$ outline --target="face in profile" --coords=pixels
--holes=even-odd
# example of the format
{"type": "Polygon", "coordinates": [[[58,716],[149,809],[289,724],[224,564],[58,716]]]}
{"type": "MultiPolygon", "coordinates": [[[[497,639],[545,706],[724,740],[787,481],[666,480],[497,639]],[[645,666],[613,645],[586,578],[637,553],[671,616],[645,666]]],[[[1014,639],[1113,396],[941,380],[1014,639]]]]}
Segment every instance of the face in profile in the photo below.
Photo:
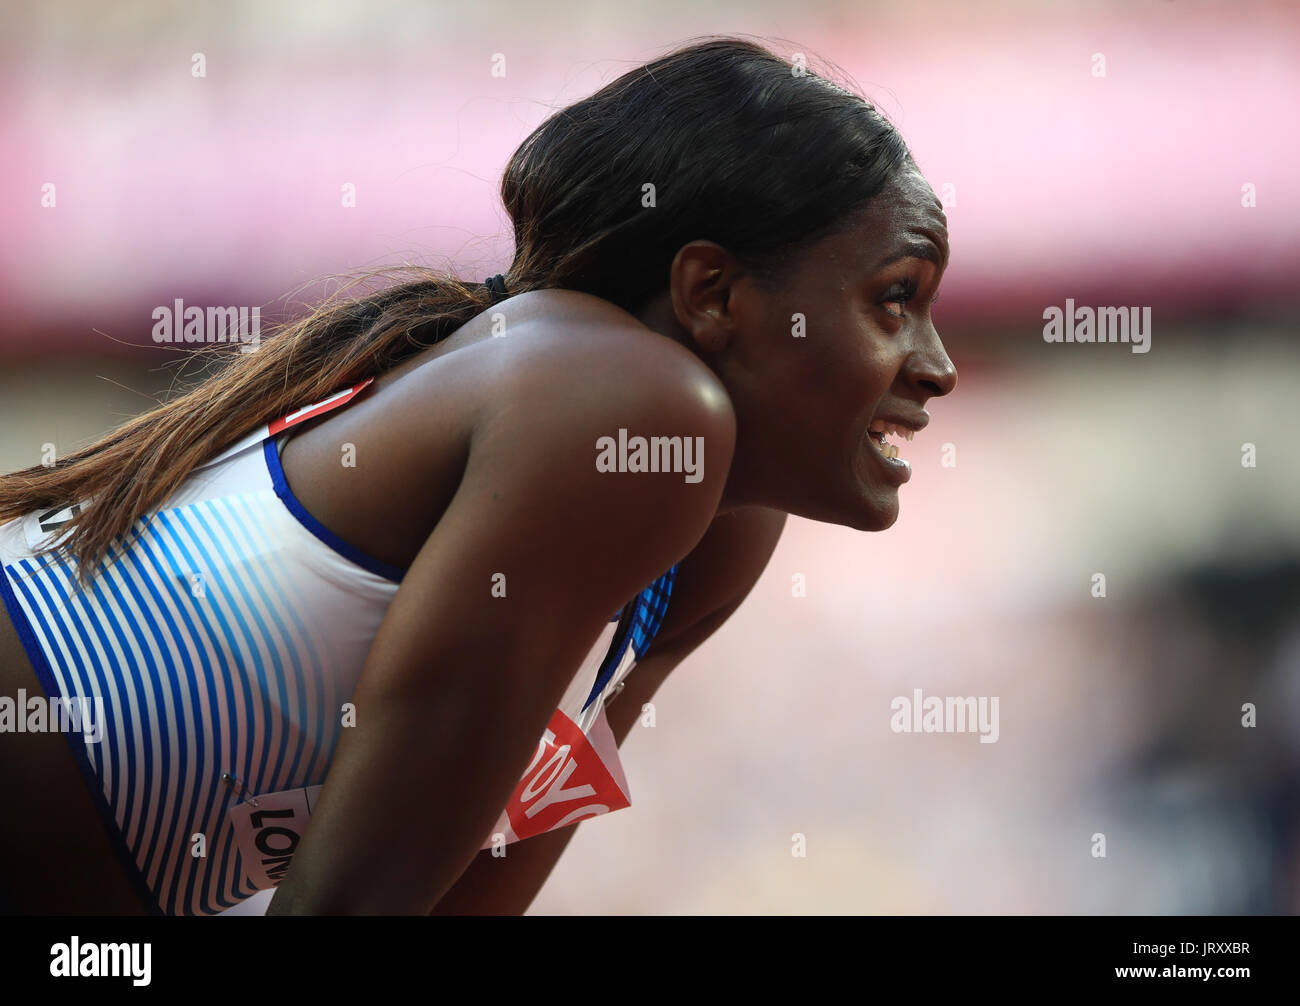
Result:
{"type": "Polygon", "coordinates": [[[725,348],[706,357],[727,388],[737,415],[737,444],[727,494],[736,501],[772,506],[809,518],[866,530],[890,528],[899,513],[899,489],[910,477],[909,453],[925,444],[928,400],[952,392],[957,376],[930,314],[950,254],[943,206],[910,162],[854,217],[849,228],[818,241],[799,254],[770,289],[750,276],[736,281],[728,303],[731,327],[725,348]]]}

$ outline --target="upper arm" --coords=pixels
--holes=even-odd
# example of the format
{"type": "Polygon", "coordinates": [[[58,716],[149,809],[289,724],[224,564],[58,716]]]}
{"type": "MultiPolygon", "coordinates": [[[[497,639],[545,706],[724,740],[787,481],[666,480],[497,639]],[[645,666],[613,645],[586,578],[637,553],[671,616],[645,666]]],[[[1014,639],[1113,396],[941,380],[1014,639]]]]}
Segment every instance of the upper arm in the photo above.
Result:
{"type": "Polygon", "coordinates": [[[410,567],[382,623],[354,694],[357,725],[343,732],[317,805],[271,910],[426,912],[470,863],[519,778],[579,662],[617,608],[689,550],[705,532],[720,497],[734,443],[734,415],[707,373],[675,353],[643,352],[647,344],[615,343],[575,380],[574,360],[540,342],[505,355],[497,406],[475,422],[466,469],[454,498],[410,567]],[[651,435],[700,436],[704,452],[703,481],[687,483],[681,473],[601,472],[596,469],[596,440],[622,428],[651,435]]]}

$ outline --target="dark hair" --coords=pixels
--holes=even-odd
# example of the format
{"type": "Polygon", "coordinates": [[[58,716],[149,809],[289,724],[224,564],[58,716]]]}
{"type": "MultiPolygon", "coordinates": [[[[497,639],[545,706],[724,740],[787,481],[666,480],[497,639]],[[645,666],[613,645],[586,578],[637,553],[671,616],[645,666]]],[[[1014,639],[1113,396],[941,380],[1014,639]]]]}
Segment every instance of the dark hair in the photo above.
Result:
{"type": "Polygon", "coordinates": [[[509,159],[502,185],[503,201],[514,223],[516,257],[507,279],[512,290],[556,286],[595,294],[635,313],[667,285],[669,266],[681,246],[694,239],[713,240],[769,279],[779,271],[779,259],[847,224],[853,211],[863,206],[910,156],[895,127],[864,99],[790,64],[756,43],[737,39],[716,39],[686,47],[626,73],[591,96],[558,112],[535,130],[509,159]],[[653,185],[654,207],[643,205],[646,185],[653,185]]]}
{"type": "MultiPolygon", "coordinates": [[[[572,289],[600,296],[633,313],[667,286],[669,265],[681,246],[695,239],[715,240],[763,279],[778,279],[785,257],[844,226],[910,157],[900,134],[865,100],[743,38],[714,38],[686,46],[627,72],[589,97],[553,114],[511,156],[502,181],[502,198],[513,222],[516,252],[504,284],[510,295],[544,287],[572,289]]],[[[62,546],[82,563],[77,578],[86,583],[119,536],[173,493],[192,470],[256,426],[364,378],[384,372],[450,334],[498,299],[483,283],[466,283],[446,274],[416,269],[417,278],[361,297],[334,299],[262,340],[257,353],[229,355],[217,372],[183,395],[124,424],[89,446],[43,466],[0,477],[0,520],[82,502],[62,546]]]]}

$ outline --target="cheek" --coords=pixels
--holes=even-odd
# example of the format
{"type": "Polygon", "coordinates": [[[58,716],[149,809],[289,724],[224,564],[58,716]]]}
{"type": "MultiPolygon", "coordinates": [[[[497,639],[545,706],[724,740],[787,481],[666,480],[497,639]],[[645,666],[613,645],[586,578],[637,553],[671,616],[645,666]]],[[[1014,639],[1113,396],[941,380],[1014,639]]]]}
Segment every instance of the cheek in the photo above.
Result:
{"type": "Polygon", "coordinates": [[[789,338],[790,351],[787,355],[789,366],[812,393],[838,401],[862,383],[863,372],[875,368],[870,343],[860,320],[851,314],[833,315],[809,315],[802,336],[789,338]]]}
{"type": "Polygon", "coordinates": [[[818,370],[809,377],[826,410],[834,412],[841,423],[860,423],[864,426],[891,384],[892,378],[891,361],[887,353],[864,336],[846,344],[839,344],[819,362],[818,370]]]}
{"type": "Polygon", "coordinates": [[[770,306],[764,317],[764,330],[760,342],[767,351],[756,373],[761,373],[759,398],[775,415],[770,417],[792,431],[799,430],[802,438],[815,437],[820,443],[857,441],[890,382],[886,336],[873,330],[852,304],[832,310],[801,310],[798,303],[791,301],[770,306]]]}

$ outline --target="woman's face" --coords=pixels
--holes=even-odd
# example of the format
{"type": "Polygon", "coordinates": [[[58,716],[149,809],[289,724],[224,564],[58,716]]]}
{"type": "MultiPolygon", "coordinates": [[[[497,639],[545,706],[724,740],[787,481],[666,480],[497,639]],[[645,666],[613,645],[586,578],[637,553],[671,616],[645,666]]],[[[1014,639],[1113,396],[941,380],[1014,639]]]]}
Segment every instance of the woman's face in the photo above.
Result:
{"type": "Polygon", "coordinates": [[[950,254],[945,216],[929,185],[909,163],[853,219],[852,226],[809,247],[778,278],[779,288],[770,290],[729,262],[711,270],[709,248],[696,255],[685,248],[675,260],[669,297],[683,336],[726,386],[737,418],[737,442],[722,507],[755,504],[862,530],[883,530],[897,520],[899,487],[911,476],[906,457],[915,450],[937,451],[920,430],[928,423],[927,401],[952,391],[958,378],[933,323],[930,311],[950,254]],[[915,444],[905,439],[905,431],[920,433],[915,444]]]}

